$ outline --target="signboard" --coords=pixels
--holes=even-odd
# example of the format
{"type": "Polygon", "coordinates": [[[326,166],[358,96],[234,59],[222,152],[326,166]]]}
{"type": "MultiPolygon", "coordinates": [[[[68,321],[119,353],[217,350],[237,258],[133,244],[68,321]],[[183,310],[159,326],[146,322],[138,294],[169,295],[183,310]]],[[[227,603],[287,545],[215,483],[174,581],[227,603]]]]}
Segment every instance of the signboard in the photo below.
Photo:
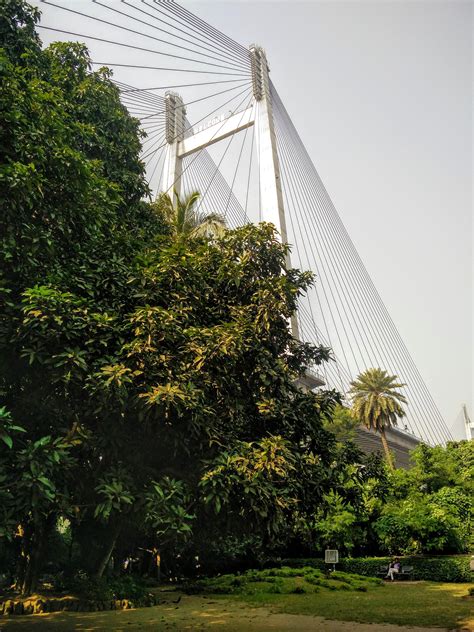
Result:
{"type": "Polygon", "coordinates": [[[337,564],[339,560],[338,550],[334,550],[329,549],[325,550],[325,563],[328,564],[337,564]]]}

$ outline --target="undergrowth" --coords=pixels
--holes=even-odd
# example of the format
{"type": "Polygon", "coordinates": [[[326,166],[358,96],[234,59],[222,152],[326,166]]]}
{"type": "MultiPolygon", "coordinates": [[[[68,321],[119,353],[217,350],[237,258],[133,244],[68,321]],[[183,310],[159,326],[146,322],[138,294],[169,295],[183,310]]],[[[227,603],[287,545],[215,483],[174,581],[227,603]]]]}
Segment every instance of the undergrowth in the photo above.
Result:
{"type": "Polygon", "coordinates": [[[382,580],[348,573],[338,572],[326,574],[319,570],[311,567],[296,568],[285,567],[260,570],[250,570],[241,574],[229,574],[188,582],[183,587],[184,591],[190,594],[206,593],[211,594],[254,594],[258,593],[279,594],[298,594],[315,593],[321,590],[336,591],[354,591],[365,592],[370,589],[384,584],[382,580]]]}

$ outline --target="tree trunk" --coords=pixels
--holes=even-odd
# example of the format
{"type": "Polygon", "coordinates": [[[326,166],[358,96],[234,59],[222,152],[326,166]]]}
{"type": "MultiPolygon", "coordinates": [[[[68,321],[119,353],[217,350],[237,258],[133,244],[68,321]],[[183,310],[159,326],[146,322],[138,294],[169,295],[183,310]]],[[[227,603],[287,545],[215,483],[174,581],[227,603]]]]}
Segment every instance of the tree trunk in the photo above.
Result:
{"type": "Polygon", "coordinates": [[[26,571],[28,558],[27,560],[27,554],[24,547],[22,546],[16,569],[15,575],[14,586],[15,589],[21,592],[24,582],[26,571]]]}
{"type": "Polygon", "coordinates": [[[386,459],[389,469],[393,471],[395,469],[393,460],[392,455],[389,448],[386,436],[385,431],[383,428],[380,432],[381,438],[382,443],[385,454],[386,459]]]}
{"type": "Polygon", "coordinates": [[[51,515],[46,519],[38,519],[37,523],[34,527],[33,535],[25,557],[26,562],[22,579],[21,590],[23,595],[28,596],[37,590],[39,576],[46,546],[47,537],[51,527],[54,524],[55,516],[51,515]]]}
{"type": "Polygon", "coordinates": [[[99,563],[95,576],[97,578],[101,578],[104,573],[114,549],[121,529],[121,523],[117,522],[112,532],[111,538],[107,546],[103,556],[99,563]]]}

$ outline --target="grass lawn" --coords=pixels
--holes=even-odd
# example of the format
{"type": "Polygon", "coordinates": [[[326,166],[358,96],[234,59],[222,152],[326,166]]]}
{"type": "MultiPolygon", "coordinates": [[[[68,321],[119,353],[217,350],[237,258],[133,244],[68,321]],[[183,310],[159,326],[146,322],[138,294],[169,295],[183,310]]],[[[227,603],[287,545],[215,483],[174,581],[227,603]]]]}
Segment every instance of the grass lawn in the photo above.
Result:
{"type": "Polygon", "coordinates": [[[404,626],[437,627],[450,629],[463,628],[474,630],[474,598],[466,597],[469,584],[434,583],[428,582],[394,582],[364,593],[354,593],[322,590],[316,593],[299,594],[270,594],[263,592],[234,595],[233,599],[243,600],[253,605],[263,605],[270,606],[272,610],[292,614],[301,614],[322,616],[328,619],[372,623],[389,623],[404,626]]]}
{"type": "MultiPolygon", "coordinates": [[[[178,604],[178,593],[163,595],[166,602],[155,607],[134,610],[85,613],[56,613],[43,615],[0,617],[0,632],[86,632],[138,630],[158,632],[201,631],[220,630],[224,632],[265,632],[270,630],[282,632],[341,632],[376,632],[379,624],[406,626],[416,626],[417,632],[423,632],[421,628],[452,630],[457,628],[474,631],[474,597],[467,597],[469,584],[460,584],[425,582],[396,582],[384,584],[379,580],[336,572],[329,580],[319,571],[312,569],[283,569],[250,571],[243,575],[228,575],[190,584],[189,591],[201,593],[192,595],[184,594],[178,604]]],[[[400,632],[400,628],[387,627],[385,632],[400,632]]]]}
{"type": "Polygon", "coordinates": [[[242,576],[228,575],[203,582],[202,588],[210,588],[212,592],[222,593],[253,605],[269,606],[274,611],[292,614],[319,616],[332,620],[354,621],[365,623],[388,623],[403,626],[438,627],[451,629],[464,627],[474,629],[474,597],[467,597],[469,584],[397,581],[384,583],[380,580],[338,572],[333,575],[334,579],[327,580],[321,572],[308,567],[301,569],[272,569],[264,571],[250,571],[242,576]]]}

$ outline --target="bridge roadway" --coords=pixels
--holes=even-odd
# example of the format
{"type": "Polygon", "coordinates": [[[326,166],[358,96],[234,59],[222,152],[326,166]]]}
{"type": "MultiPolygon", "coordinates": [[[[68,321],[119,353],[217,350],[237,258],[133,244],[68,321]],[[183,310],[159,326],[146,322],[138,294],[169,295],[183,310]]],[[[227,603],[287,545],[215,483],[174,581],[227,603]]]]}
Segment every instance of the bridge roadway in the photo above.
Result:
{"type": "MultiPolygon", "coordinates": [[[[417,447],[421,442],[418,438],[406,432],[396,428],[390,428],[386,433],[387,441],[394,456],[396,466],[408,470],[411,466],[409,455],[410,451],[417,447]]],[[[367,454],[379,452],[383,453],[383,448],[380,435],[362,426],[356,430],[355,442],[361,450],[367,454]]]]}

